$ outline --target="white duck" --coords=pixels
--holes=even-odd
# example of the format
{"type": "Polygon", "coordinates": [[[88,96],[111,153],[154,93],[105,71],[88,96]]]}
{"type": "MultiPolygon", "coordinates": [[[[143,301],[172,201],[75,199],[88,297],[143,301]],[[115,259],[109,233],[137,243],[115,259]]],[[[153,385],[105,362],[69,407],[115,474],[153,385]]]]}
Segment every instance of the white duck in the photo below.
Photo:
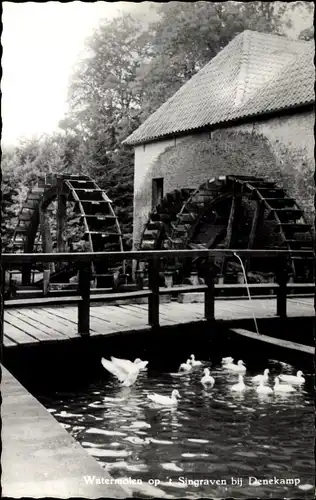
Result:
{"type": "Polygon", "coordinates": [[[191,364],[193,367],[197,366],[201,366],[202,364],[202,362],[197,360],[195,360],[195,355],[193,354],[191,354],[190,358],[191,358],[190,360],[191,364]]]}
{"type": "Polygon", "coordinates": [[[280,392],[284,393],[295,392],[295,390],[291,385],[285,384],[280,384],[279,379],[279,377],[275,377],[274,393],[275,392],[280,392]]]}
{"type": "Polygon", "coordinates": [[[179,394],[178,390],[173,390],[171,396],[172,397],[163,396],[155,393],[147,395],[147,398],[151,400],[153,402],[162,405],[166,406],[165,405],[169,406],[176,405],[178,402],[177,398],[181,398],[180,394],[179,394]]]}
{"type": "Polygon", "coordinates": [[[279,375],[279,379],[283,382],[289,382],[292,384],[301,384],[305,383],[305,378],[303,377],[303,373],[301,370],[297,371],[297,372],[296,376],[292,375],[279,375]]]}
{"type": "Polygon", "coordinates": [[[125,368],[125,367],[128,368],[131,366],[136,365],[141,369],[139,370],[144,370],[146,367],[148,363],[148,361],[143,361],[139,358],[136,358],[133,362],[127,359],[123,359],[114,357],[112,355],[111,360],[111,361],[117,365],[117,366],[125,368]]]}
{"type": "Polygon", "coordinates": [[[117,377],[120,382],[122,386],[128,387],[134,384],[139,374],[140,370],[139,364],[135,364],[131,362],[130,366],[123,363],[120,367],[116,362],[115,362],[102,358],[101,362],[104,368],[112,374],[117,377]]]}
{"type": "Polygon", "coordinates": [[[261,374],[257,375],[252,378],[252,382],[256,383],[260,383],[261,381],[266,382],[268,381],[269,369],[265,369],[263,374],[261,374]]]}
{"type": "Polygon", "coordinates": [[[189,359],[187,359],[186,363],[182,363],[179,368],[179,372],[183,371],[187,372],[191,370],[192,368],[191,360],[189,359]]]}
{"type": "Polygon", "coordinates": [[[245,373],[246,371],[246,367],[244,366],[244,362],[241,360],[240,360],[236,363],[238,364],[231,363],[225,364],[223,367],[228,370],[240,373],[245,373]]]}
{"type": "Polygon", "coordinates": [[[231,387],[231,391],[240,392],[244,391],[246,388],[245,384],[244,383],[243,375],[240,374],[238,378],[239,382],[231,387]]]}
{"type": "Polygon", "coordinates": [[[206,369],[205,367],[204,372],[205,375],[202,377],[201,382],[204,386],[213,387],[215,383],[215,379],[210,375],[210,371],[207,367],[206,369]]]}
{"type": "Polygon", "coordinates": [[[264,385],[265,380],[261,378],[259,386],[256,388],[256,392],[259,394],[269,394],[273,393],[273,392],[272,388],[266,385],[264,385]]]}
{"type": "Polygon", "coordinates": [[[223,365],[231,363],[233,363],[234,359],[231,357],[226,357],[222,358],[221,362],[223,365]]]}

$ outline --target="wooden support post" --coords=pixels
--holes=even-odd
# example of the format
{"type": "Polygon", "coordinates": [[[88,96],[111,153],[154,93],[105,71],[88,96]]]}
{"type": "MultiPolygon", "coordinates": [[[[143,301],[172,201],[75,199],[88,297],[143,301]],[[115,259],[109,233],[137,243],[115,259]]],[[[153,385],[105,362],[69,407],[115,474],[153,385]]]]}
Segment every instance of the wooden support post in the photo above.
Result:
{"type": "Polygon", "coordinates": [[[5,278],[6,270],[4,265],[0,263],[0,363],[3,363],[3,344],[4,324],[3,317],[4,305],[5,283],[5,278]]]}
{"type": "Polygon", "coordinates": [[[154,257],[149,263],[148,275],[149,281],[149,287],[152,293],[148,299],[148,321],[150,326],[155,327],[159,327],[159,278],[160,262],[159,258],[154,257]]]}
{"type": "Polygon", "coordinates": [[[63,194],[59,192],[58,194],[57,201],[57,227],[56,232],[57,248],[57,252],[65,252],[66,250],[66,243],[64,237],[64,230],[66,214],[66,196],[63,194]]]}
{"type": "Polygon", "coordinates": [[[45,269],[43,272],[43,293],[45,297],[47,295],[49,291],[50,279],[50,271],[49,269],[45,269]]]}
{"type": "Polygon", "coordinates": [[[277,315],[282,318],[286,318],[287,314],[287,283],[288,279],[287,264],[287,259],[283,258],[278,259],[277,269],[276,280],[279,286],[277,290],[277,315]]]}
{"type": "MultiPolygon", "coordinates": [[[[44,253],[53,253],[53,249],[52,238],[50,230],[49,223],[47,216],[47,212],[40,207],[40,228],[42,240],[42,249],[44,253]]],[[[51,262],[47,264],[47,269],[49,269],[51,273],[55,273],[55,266],[54,262],[51,262]]]]}
{"type": "Polygon", "coordinates": [[[91,269],[90,264],[82,264],[79,269],[79,281],[78,290],[82,300],[78,304],[78,334],[81,336],[90,336],[90,289],[91,269]]]}
{"type": "MultiPolygon", "coordinates": [[[[255,247],[256,239],[258,233],[258,229],[260,228],[264,221],[264,203],[260,200],[258,200],[255,209],[252,222],[252,225],[249,237],[248,244],[248,249],[252,249],[255,247]]],[[[244,264],[246,272],[249,270],[250,260],[249,258],[246,258],[244,264]]]]}
{"type": "Polygon", "coordinates": [[[204,309],[205,313],[205,319],[208,321],[213,321],[215,318],[215,294],[214,277],[212,271],[212,259],[208,257],[208,271],[205,280],[205,282],[208,288],[205,292],[205,305],[204,309]]]}
{"type": "MultiPolygon", "coordinates": [[[[235,193],[232,201],[230,213],[227,228],[224,247],[229,249],[234,247],[235,243],[236,236],[235,231],[241,207],[242,198],[241,194],[237,194],[235,193]]],[[[227,258],[223,257],[221,265],[221,274],[225,275],[227,264],[227,258]]]]}

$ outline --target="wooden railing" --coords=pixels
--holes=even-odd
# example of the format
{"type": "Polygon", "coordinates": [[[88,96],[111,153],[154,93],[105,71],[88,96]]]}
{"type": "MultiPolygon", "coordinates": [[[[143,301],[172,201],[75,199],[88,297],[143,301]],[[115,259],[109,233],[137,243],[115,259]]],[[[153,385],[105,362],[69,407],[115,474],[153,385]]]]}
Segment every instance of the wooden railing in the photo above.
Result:
{"type": "MultiPolygon", "coordinates": [[[[78,333],[82,336],[90,334],[90,312],[91,292],[90,288],[91,274],[91,263],[103,260],[119,262],[125,260],[148,261],[148,289],[133,292],[98,295],[97,302],[140,297],[148,297],[148,324],[155,328],[159,326],[159,296],[167,293],[203,292],[205,296],[204,305],[205,319],[212,322],[215,318],[215,289],[219,287],[229,287],[229,285],[215,285],[215,277],[211,272],[213,257],[232,257],[234,253],[241,257],[276,259],[276,283],[248,285],[252,288],[272,288],[276,289],[277,316],[285,318],[287,314],[287,302],[288,288],[295,288],[301,286],[314,288],[314,284],[303,284],[288,283],[289,276],[287,272],[289,259],[312,259],[315,263],[315,254],[311,251],[263,250],[239,250],[216,249],[212,250],[174,250],[84,253],[2,254],[2,277],[6,268],[16,265],[55,262],[69,262],[77,264],[79,271],[78,296],[69,297],[68,303],[78,303],[78,333]],[[208,259],[210,272],[205,278],[205,285],[192,285],[167,288],[159,287],[160,260],[174,257],[178,259],[203,257],[208,259]]],[[[231,287],[245,288],[246,285],[232,285],[231,287]]],[[[2,279],[2,295],[4,284],[2,279]]],[[[41,302],[46,299],[37,299],[41,302]]]]}

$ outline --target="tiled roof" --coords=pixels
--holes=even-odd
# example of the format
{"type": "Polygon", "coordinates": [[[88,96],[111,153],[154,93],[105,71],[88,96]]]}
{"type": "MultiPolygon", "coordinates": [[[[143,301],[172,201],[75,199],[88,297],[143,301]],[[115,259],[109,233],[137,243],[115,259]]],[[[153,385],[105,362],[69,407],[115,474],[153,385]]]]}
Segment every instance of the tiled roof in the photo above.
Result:
{"type": "Polygon", "coordinates": [[[315,71],[313,62],[314,54],[314,42],[298,41],[275,35],[260,33],[247,30],[237,36],[203,68],[186,83],[123,142],[130,144],[135,144],[162,138],[166,136],[238,119],[280,110],[314,102],[314,93],[315,71]]]}

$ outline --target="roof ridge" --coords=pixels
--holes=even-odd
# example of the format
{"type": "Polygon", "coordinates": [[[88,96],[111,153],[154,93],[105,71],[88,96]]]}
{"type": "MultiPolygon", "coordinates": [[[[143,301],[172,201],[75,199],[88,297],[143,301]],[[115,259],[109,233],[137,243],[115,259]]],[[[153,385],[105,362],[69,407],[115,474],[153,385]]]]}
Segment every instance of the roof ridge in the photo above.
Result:
{"type": "Polygon", "coordinates": [[[265,37],[265,38],[269,37],[277,39],[285,39],[292,43],[297,43],[295,44],[302,45],[307,44],[313,42],[313,40],[304,40],[292,38],[288,37],[287,35],[276,33],[267,32],[254,30],[245,30],[241,33],[244,34],[249,33],[253,35],[260,35],[265,37]]]}
{"type": "Polygon", "coordinates": [[[249,57],[249,49],[251,44],[252,34],[253,32],[250,30],[246,30],[241,34],[243,35],[242,46],[242,52],[239,71],[238,73],[237,80],[236,90],[234,102],[235,107],[239,107],[242,103],[248,81],[249,57]]]}
{"type": "Polygon", "coordinates": [[[140,125],[123,143],[134,144],[165,137],[171,134],[186,132],[209,125],[213,125],[265,113],[270,110],[287,109],[315,100],[313,88],[315,79],[313,66],[309,58],[315,51],[315,45],[313,41],[292,40],[287,37],[268,33],[245,30],[232,39],[226,46],[140,125]]]}

